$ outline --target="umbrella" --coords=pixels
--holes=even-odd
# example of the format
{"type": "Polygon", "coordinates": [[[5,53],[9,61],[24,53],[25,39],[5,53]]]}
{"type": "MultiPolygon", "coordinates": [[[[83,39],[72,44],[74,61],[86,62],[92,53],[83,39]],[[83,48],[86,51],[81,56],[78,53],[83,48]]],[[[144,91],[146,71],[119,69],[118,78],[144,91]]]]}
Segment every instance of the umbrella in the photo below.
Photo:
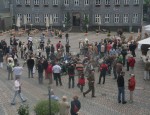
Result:
{"type": "Polygon", "coordinates": [[[46,17],[46,25],[48,31],[49,23],[49,19],[50,18],[46,17]]]}
{"type": "Polygon", "coordinates": [[[147,38],[143,40],[138,41],[139,44],[145,44],[150,45],[150,37],[148,38],[147,38]]]}
{"type": "Polygon", "coordinates": [[[148,29],[145,29],[145,31],[150,31],[150,28],[146,28],[148,29]]]}
{"type": "Polygon", "coordinates": [[[146,25],[146,26],[143,27],[145,28],[150,28],[150,25],[146,25]]]}
{"type": "Polygon", "coordinates": [[[18,29],[21,25],[20,23],[21,23],[20,17],[17,17],[16,27],[17,25],[18,29]]]}

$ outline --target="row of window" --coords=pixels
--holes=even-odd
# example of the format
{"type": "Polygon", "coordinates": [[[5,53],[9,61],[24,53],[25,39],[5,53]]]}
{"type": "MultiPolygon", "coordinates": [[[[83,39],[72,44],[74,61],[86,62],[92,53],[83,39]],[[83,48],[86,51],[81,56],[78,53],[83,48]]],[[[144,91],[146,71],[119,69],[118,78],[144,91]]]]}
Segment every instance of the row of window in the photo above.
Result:
{"type": "MultiPolygon", "coordinates": [[[[112,0],[95,0],[95,5],[101,5],[101,3],[105,3],[105,5],[110,5],[112,0]]],[[[116,5],[120,5],[122,0],[114,0],[114,4],[116,5]]],[[[74,0],[74,4],[75,6],[79,6],[80,2],[80,0],[74,0]]],[[[39,5],[41,0],[33,0],[34,4],[35,5],[39,5]]],[[[125,5],[129,5],[131,0],[123,0],[124,4],[125,5]]],[[[59,4],[59,0],[53,0],[52,3],[54,5],[58,5],[59,4]]],[[[90,0],[84,0],[84,5],[89,5],[90,4],[90,0]]],[[[25,0],[25,4],[28,5],[30,5],[32,0],[25,0]]],[[[70,1],[71,0],[64,0],[64,5],[69,5],[70,1]]],[[[138,5],[140,0],[132,0],[135,2],[132,4],[137,5],[138,5]]],[[[16,0],[16,2],[17,6],[19,4],[21,4],[21,0],[16,0]]],[[[43,4],[48,4],[48,1],[44,0],[43,0],[43,4]]]]}
{"type": "MultiPolygon", "coordinates": [[[[102,18],[101,14],[95,14],[94,19],[95,24],[101,24],[102,20],[104,20],[104,23],[110,23],[111,21],[111,15],[109,14],[105,14],[104,18],[102,18]]],[[[114,14],[114,23],[120,23],[121,19],[121,18],[123,19],[123,23],[129,23],[129,14],[123,14],[123,18],[122,18],[120,14],[114,14]]],[[[31,23],[31,14],[27,14],[24,16],[21,15],[23,14],[17,14],[17,17],[20,17],[21,22],[23,19],[21,18],[26,17],[27,23],[31,23]]],[[[138,23],[139,19],[138,20],[139,16],[139,15],[135,13],[134,15],[133,13],[132,19],[132,23],[138,23]]],[[[51,16],[53,20],[53,23],[58,23],[59,15],[57,14],[54,14],[52,15],[51,16]]],[[[35,23],[39,23],[41,22],[40,18],[40,14],[35,14],[34,17],[34,21],[35,23]]],[[[44,14],[44,22],[46,22],[46,18],[48,17],[50,18],[50,15],[48,14],[44,14]]],[[[67,14],[64,14],[64,20],[66,20],[67,16],[67,14]]],[[[84,19],[85,17],[85,15],[88,17],[89,20],[89,15],[87,15],[89,14],[84,14],[84,19]]]]}

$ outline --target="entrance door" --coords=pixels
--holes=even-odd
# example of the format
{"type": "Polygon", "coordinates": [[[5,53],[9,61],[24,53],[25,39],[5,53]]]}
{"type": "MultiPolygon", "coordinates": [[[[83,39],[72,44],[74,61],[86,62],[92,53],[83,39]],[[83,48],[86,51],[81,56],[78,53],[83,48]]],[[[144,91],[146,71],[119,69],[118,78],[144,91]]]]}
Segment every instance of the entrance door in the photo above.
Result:
{"type": "Polygon", "coordinates": [[[80,14],[78,13],[73,13],[73,26],[80,26],[80,14]]]}

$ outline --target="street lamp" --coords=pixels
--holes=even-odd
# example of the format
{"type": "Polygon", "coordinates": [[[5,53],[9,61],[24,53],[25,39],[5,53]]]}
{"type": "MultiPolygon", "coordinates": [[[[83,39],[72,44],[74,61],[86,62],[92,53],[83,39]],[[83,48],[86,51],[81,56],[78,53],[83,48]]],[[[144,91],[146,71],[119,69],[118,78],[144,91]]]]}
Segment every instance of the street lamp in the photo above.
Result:
{"type": "Polygon", "coordinates": [[[51,115],[51,86],[49,84],[48,88],[48,92],[49,100],[49,115],[51,115]]]}
{"type": "Polygon", "coordinates": [[[31,28],[31,32],[32,30],[32,28],[33,24],[30,24],[31,28]]]}
{"type": "Polygon", "coordinates": [[[86,33],[88,33],[89,24],[86,24],[86,33]]]}

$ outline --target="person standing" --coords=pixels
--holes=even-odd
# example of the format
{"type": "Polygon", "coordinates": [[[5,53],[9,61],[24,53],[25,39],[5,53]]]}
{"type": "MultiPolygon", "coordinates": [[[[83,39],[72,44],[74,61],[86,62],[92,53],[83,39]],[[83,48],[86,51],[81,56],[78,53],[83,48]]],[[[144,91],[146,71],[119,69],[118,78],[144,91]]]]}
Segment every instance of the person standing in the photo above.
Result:
{"type": "Polygon", "coordinates": [[[70,44],[69,43],[69,34],[67,32],[65,35],[66,39],[66,43],[70,44]]]}
{"type": "Polygon", "coordinates": [[[133,91],[134,93],[136,83],[135,76],[134,74],[131,74],[131,77],[128,81],[128,88],[130,92],[130,103],[134,102],[133,101],[133,91]]]}
{"type": "Polygon", "coordinates": [[[15,93],[13,99],[11,103],[11,105],[15,105],[15,99],[17,95],[19,96],[22,102],[26,102],[26,100],[23,96],[21,92],[21,88],[22,84],[20,82],[19,77],[16,77],[16,79],[14,83],[14,87],[15,93]]]}
{"type": "Polygon", "coordinates": [[[29,56],[29,59],[27,61],[28,73],[28,78],[30,78],[30,75],[32,79],[33,77],[33,72],[34,62],[34,58],[33,60],[31,56],[29,56]]]}
{"type": "Polygon", "coordinates": [[[79,100],[78,101],[78,96],[74,96],[73,99],[73,101],[71,101],[71,107],[70,111],[71,115],[78,115],[79,113],[80,108],[81,110],[81,104],[79,100]]]}
{"type": "Polygon", "coordinates": [[[107,64],[105,64],[104,60],[100,67],[100,73],[99,80],[98,84],[101,84],[101,79],[103,76],[103,85],[105,82],[106,72],[108,71],[108,67],[107,64]]]}
{"type": "Polygon", "coordinates": [[[83,88],[85,85],[85,80],[84,73],[81,73],[81,77],[79,79],[79,83],[80,91],[83,92],[83,88]]]}
{"type": "Polygon", "coordinates": [[[48,43],[47,42],[47,46],[45,48],[46,52],[47,60],[49,60],[50,52],[50,47],[48,43]]]}
{"type": "Polygon", "coordinates": [[[136,62],[133,56],[131,55],[129,59],[128,57],[129,68],[130,66],[130,72],[133,73],[134,71],[134,67],[136,62]]]}
{"type": "Polygon", "coordinates": [[[94,81],[95,83],[94,71],[93,70],[89,70],[89,74],[87,80],[88,80],[88,84],[89,88],[86,92],[83,92],[83,96],[85,97],[87,93],[90,93],[88,92],[92,91],[92,97],[96,97],[95,94],[95,90],[94,81]]]}
{"type": "Polygon", "coordinates": [[[12,81],[13,79],[13,67],[14,65],[10,59],[7,65],[8,76],[8,80],[10,80],[10,77],[12,81]]]}
{"type": "Polygon", "coordinates": [[[69,80],[68,84],[70,86],[68,86],[70,89],[71,85],[71,80],[72,82],[72,88],[74,88],[74,80],[75,72],[75,68],[73,64],[69,64],[71,65],[68,67],[68,72],[69,80]]]}
{"type": "Polygon", "coordinates": [[[123,68],[122,62],[118,61],[116,64],[116,66],[117,78],[119,76],[123,68]]]}
{"type": "Polygon", "coordinates": [[[59,66],[57,61],[56,63],[53,67],[52,69],[54,76],[55,81],[56,79],[56,86],[58,86],[58,80],[61,87],[62,85],[61,79],[60,72],[61,74],[61,69],[60,64],[59,66]]]}
{"type": "Polygon", "coordinates": [[[126,57],[127,53],[127,51],[124,47],[122,51],[121,52],[121,53],[123,57],[123,66],[125,66],[126,57]]]}
{"type": "Polygon", "coordinates": [[[0,68],[3,68],[3,52],[1,48],[0,51],[0,68]]]}
{"type": "Polygon", "coordinates": [[[69,54],[70,49],[70,45],[68,43],[65,45],[66,49],[66,54],[69,54]]]}
{"type": "Polygon", "coordinates": [[[21,75],[22,75],[23,67],[20,66],[18,62],[17,64],[12,70],[15,76],[16,79],[16,77],[20,79],[21,75]]]}
{"type": "Polygon", "coordinates": [[[53,66],[50,61],[48,61],[48,65],[46,69],[47,77],[49,80],[49,84],[52,84],[52,80],[53,82],[52,77],[52,68],[53,66]]]}
{"type": "Polygon", "coordinates": [[[144,71],[144,80],[150,80],[150,62],[149,62],[147,57],[145,64],[144,71]]]}
{"type": "Polygon", "coordinates": [[[63,96],[61,101],[59,103],[59,111],[60,115],[69,115],[69,110],[70,106],[68,101],[67,103],[67,97],[65,96],[63,96]]]}
{"type": "Polygon", "coordinates": [[[122,71],[118,77],[117,79],[118,93],[118,103],[121,103],[121,99],[122,100],[122,104],[126,104],[125,97],[125,85],[124,78],[125,72],[122,71]]]}
{"type": "Polygon", "coordinates": [[[43,84],[43,73],[44,69],[43,64],[43,60],[41,59],[38,64],[38,75],[39,79],[38,77],[39,83],[39,84],[43,84]]]}
{"type": "Polygon", "coordinates": [[[53,53],[54,55],[55,50],[55,46],[54,48],[53,44],[51,44],[51,48],[49,49],[51,49],[51,53],[53,53]]]}

